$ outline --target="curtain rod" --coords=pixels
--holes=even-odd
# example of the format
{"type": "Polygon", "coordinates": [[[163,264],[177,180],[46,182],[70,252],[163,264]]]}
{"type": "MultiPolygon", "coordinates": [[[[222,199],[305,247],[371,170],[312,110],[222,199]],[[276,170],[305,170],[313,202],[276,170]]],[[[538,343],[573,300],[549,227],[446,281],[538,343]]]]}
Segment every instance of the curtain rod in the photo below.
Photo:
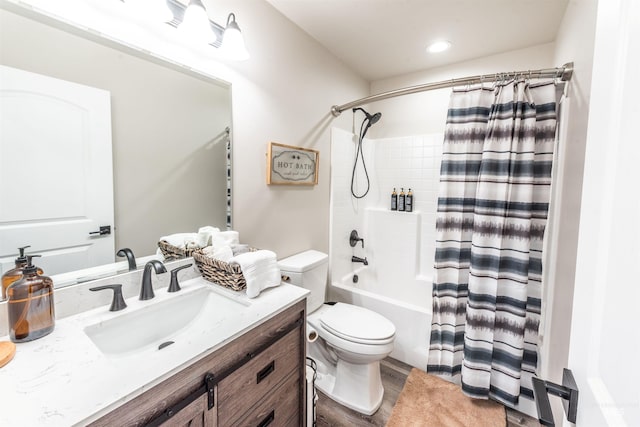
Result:
{"type": "Polygon", "coordinates": [[[452,79],[403,88],[381,93],[363,98],[341,105],[335,105],[331,107],[331,113],[337,118],[343,111],[372,102],[399,96],[437,89],[495,81],[512,78],[519,75],[524,76],[529,76],[535,78],[561,78],[562,81],[570,81],[573,71],[573,62],[569,62],[560,67],[555,68],[534,70],[518,71],[485,75],[478,75],[469,77],[452,79]]]}

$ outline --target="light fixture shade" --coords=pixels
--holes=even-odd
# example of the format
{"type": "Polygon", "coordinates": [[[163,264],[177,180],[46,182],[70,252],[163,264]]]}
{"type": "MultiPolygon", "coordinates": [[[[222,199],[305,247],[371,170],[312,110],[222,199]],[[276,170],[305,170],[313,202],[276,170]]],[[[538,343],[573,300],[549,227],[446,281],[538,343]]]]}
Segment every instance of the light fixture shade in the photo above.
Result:
{"type": "Polygon", "coordinates": [[[246,48],[243,36],[239,27],[235,20],[235,16],[232,12],[228,17],[226,29],[224,31],[222,43],[220,49],[221,54],[228,59],[237,60],[245,60],[249,59],[249,54],[246,48]]]}
{"type": "Polygon", "coordinates": [[[196,41],[210,43],[215,42],[217,38],[211,27],[207,13],[201,0],[190,0],[189,4],[184,13],[182,23],[178,26],[178,30],[185,36],[196,41]]]}

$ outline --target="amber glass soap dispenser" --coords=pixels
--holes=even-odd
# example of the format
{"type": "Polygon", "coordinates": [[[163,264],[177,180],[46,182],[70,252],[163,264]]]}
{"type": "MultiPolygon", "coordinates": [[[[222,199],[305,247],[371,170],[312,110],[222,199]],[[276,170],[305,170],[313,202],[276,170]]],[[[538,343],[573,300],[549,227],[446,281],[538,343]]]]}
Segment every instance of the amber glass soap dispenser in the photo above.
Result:
{"type": "MultiPolygon", "coordinates": [[[[19,256],[15,260],[15,266],[13,269],[9,270],[3,274],[1,279],[2,291],[2,299],[0,300],[5,300],[7,296],[6,293],[8,287],[13,283],[18,280],[22,277],[24,267],[27,265],[27,258],[24,253],[26,248],[28,248],[31,246],[23,246],[25,247],[18,248],[19,252],[19,256]]],[[[43,274],[42,269],[38,269],[38,274],[43,274]]]]}
{"type": "Polygon", "coordinates": [[[38,267],[32,265],[31,256],[27,256],[27,264],[22,271],[23,277],[9,286],[7,290],[10,333],[10,339],[17,343],[31,341],[42,337],[53,331],[55,323],[53,288],[53,281],[48,277],[38,274],[38,267]]]}

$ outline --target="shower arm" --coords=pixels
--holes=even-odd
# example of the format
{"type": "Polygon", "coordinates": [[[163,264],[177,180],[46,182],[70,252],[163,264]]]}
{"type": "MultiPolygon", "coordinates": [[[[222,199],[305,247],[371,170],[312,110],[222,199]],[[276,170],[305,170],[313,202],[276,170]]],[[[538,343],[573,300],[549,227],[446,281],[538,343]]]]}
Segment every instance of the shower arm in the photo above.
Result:
{"type": "Polygon", "coordinates": [[[363,98],[341,105],[335,105],[331,107],[331,112],[334,117],[338,117],[343,111],[373,102],[395,97],[432,90],[472,84],[495,82],[506,79],[510,79],[519,76],[531,78],[559,78],[563,81],[570,81],[572,76],[574,67],[573,62],[569,62],[560,67],[555,68],[498,73],[486,75],[478,75],[469,77],[452,79],[392,90],[363,98]]]}

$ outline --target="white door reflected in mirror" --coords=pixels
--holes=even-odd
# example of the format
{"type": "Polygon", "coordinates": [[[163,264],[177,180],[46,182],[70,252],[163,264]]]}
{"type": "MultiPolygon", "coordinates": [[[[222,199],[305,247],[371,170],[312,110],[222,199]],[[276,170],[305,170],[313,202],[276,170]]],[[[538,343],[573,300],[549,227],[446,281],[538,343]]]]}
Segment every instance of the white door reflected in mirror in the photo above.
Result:
{"type": "Polygon", "coordinates": [[[114,250],[114,238],[112,233],[100,232],[101,227],[112,226],[114,221],[110,92],[5,66],[0,66],[0,152],[3,160],[0,170],[0,263],[2,272],[13,268],[18,247],[30,245],[28,252],[42,255],[37,264],[49,275],[113,262],[114,250]]]}

